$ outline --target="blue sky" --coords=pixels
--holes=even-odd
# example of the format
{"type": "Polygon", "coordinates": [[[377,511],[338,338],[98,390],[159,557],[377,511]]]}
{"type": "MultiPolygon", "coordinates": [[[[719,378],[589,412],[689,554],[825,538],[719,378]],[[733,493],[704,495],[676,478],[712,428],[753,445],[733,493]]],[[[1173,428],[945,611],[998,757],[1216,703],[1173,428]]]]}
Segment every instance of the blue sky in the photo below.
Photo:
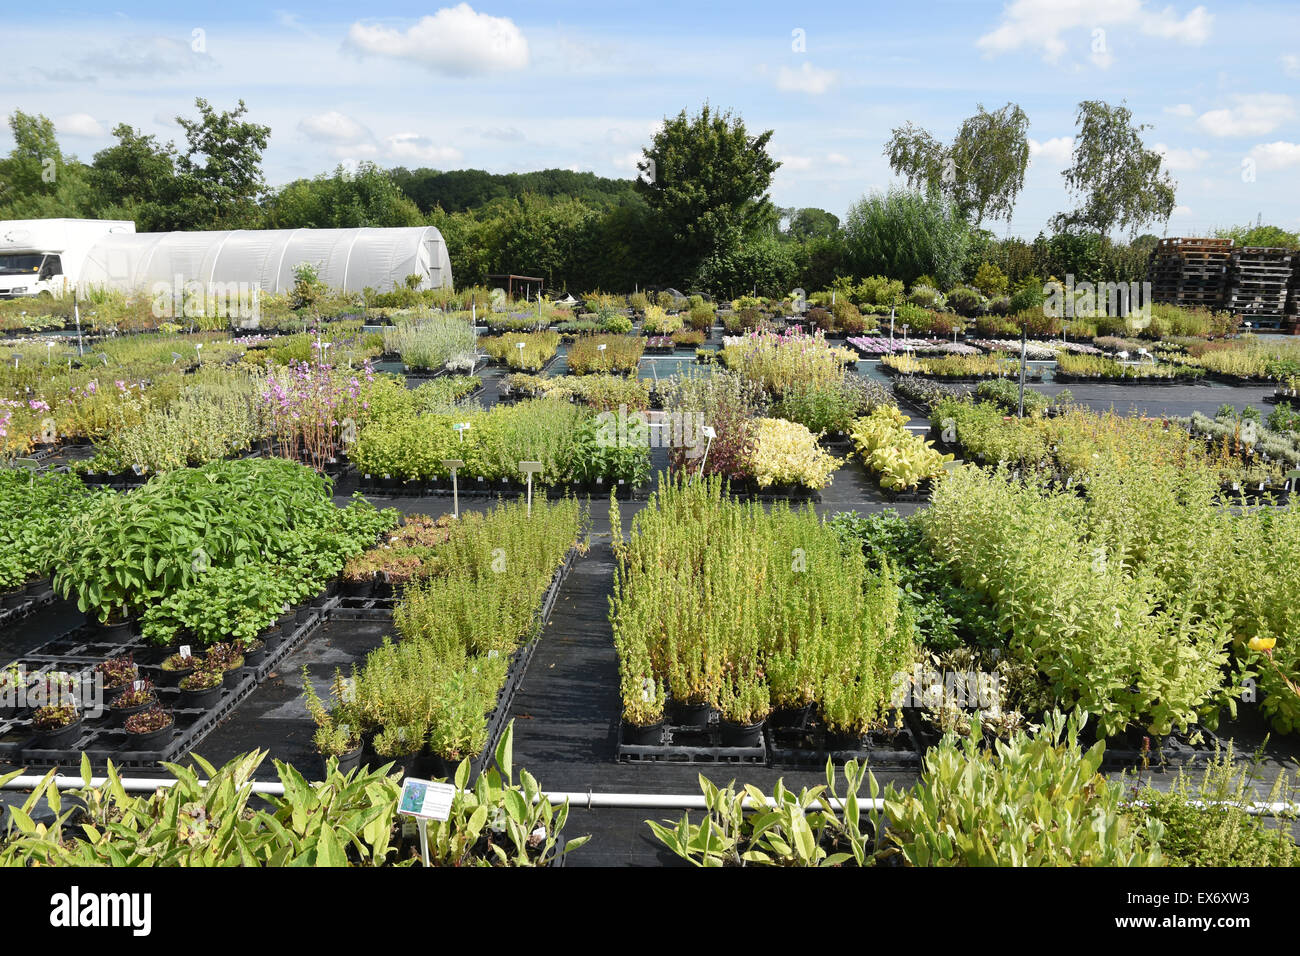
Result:
{"type": "Polygon", "coordinates": [[[243,97],[252,118],[273,128],[264,168],[272,185],[352,162],[515,171],[561,166],[630,178],[640,151],[664,116],[708,102],[740,113],[751,130],[774,129],[771,151],[783,162],[771,190],[779,206],[819,206],[842,216],[853,200],[892,181],[881,149],[892,128],[910,120],[948,139],[979,102],[993,110],[1011,99],[1031,118],[1032,164],[1012,221],[996,230],[1030,237],[1069,202],[1059,172],[1067,164],[1075,104],[1082,99],[1126,100],[1139,121],[1151,124],[1146,141],[1165,150],[1180,191],[1169,235],[1191,235],[1256,218],[1300,229],[1300,4],[1111,0],[1017,0],[1011,3],[616,3],[475,1],[472,5],[324,2],[279,8],[232,0],[221,5],[157,3],[19,5],[6,11],[0,42],[0,109],[43,113],[55,119],[64,149],[86,159],[111,142],[110,128],[122,121],[165,138],[182,139],[171,117],[192,113],[196,95],[227,108],[243,97]]]}

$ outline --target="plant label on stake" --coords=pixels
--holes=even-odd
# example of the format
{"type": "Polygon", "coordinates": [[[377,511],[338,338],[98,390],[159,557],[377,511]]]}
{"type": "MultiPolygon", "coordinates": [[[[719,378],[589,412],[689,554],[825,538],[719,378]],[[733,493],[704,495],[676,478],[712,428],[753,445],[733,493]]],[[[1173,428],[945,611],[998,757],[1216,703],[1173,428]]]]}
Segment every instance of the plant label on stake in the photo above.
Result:
{"type": "Polygon", "coordinates": [[[717,437],[715,429],[711,426],[706,425],[702,427],[702,432],[707,439],[705,452],[702,458],[699,473],[699,478],[703,476],[705,465],[712,441],[717,437]]]}
{"type": "Polygon", "coordinates": [[[450,470],[453,486],[454,515],[457,519],[459,517],[458,496],[458,469],[464,466],[464,461],[457,459],[442,460],[442,465],[450,470]]]}
{"type": "Polygon", "coordinates": [[[191,649],[191,645],[182,645],[179,650],[179,656],[183,659],[188,659],[192,657],[191,649]]]}
{"type": "Polygon", "coordinates": [[[404,781],[397,813],[415,818],[419,832],[422,856],[425,866],[431,866],[428,850],[427,820],[446,821],[449,817],[456,790],[454,785],[406,777],[404,781]]]}
{"type": "Polygon", "coordinates": [[[453,424],[453,429],[457,432],[459,440],[463,445],[464,432],[472,427],[469,422],[458,422],[453,424]]]}
{"type": "Polygon", "coordinates": [[[543,468],[543,463],[539,461],[524,460],[518,462],[519,470],[527,475],[527,514],[531,518],[531,510],[533,483],[533,474],[540,472],[543,468]]]}

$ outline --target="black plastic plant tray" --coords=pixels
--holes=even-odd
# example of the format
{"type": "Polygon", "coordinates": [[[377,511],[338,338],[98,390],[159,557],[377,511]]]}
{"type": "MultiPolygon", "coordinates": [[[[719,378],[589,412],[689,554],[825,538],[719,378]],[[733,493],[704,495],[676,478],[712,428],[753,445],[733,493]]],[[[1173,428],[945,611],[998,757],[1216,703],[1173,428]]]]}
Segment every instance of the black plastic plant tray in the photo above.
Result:
{"type": "Polygon", "coordinates": [[[770,767],[786,769],[823,769],[828,758],[837,765],[852,760],[874,767],[893,769],[915,769],[921,766],[922,751],[910,729],[905,726],[892,733],[874,733],[867,735],[868,746],[860,749],[828,749],[825,733],[817,729],[779,728],[769,727],[765,729],[770,767]]]}
{"type": "MultiPolygon", "coordinates": [[[[173,735],[158,747],[145,751],[126,750],[127,741],[124,729],[111,726],[108,714],[87,721],[79,741],[65,747],[54,749],[33,747],[28,718],[0,721],[0,760],[31,768],[77,766],[84,751],[94,767],[103,767],[110,758],[116,766],[145,767],[187,755],[228,714],[278,667],[287,655],[324,621],[335,599],[327,600],[321,608],[311,608],[305,619],[257,666],[240,668],[240,681],[232,688],[225,688],[213,708],[199,710],[179,707],[179,688],[156,686],[161,705],[171,710],[175,721],[173,735]]],[[[130,653],[140,658],[153,649],[137,636],[115,643],[94,640],[97,629],[84,625],[20,658],[19,662],[29,665],[29,670],[52,669],[85,669],[107,657],[130,653]]],[[[142,675],[156,679],[160,670],[156,664],[138,663],[142,675]]]]}
{"type": "Polygon", "coordinates": [[[670,726],[665,727],[662,744],[656,745],[639,745],[624,743],[624,723],[620,720],[617,751],[617,760],[625,763],[648,764],[659,763],[765,765],[767,761],[766,730],[758,743],[751,747],[727,747],[721,745],[721,730],[715,722],[705,728],[670,726]]]}
{"type": "Polygon", "coordinates": [[[0,629],[7,627],[20,621],[41,608],[54,602],[56,595],[47,581],[44,588],[34,593],[28,593],[23,601],[14,607],[6,609],[0,609],[0,629]]]}
{"type": "MultiPolygon", "coordinates": [[[[490,480],[474,477],[460,477],[458,490],[454,492],[450,478],[415,481],[384,479],[373,475],[359,474],[357,487],[369,497],[430,497],[451,498],[456,494],[463,498],[475,498],[507,496],[512,498],[527,494],[527,484],[514,479],[490,480]]],[[[620,500],[646,499],[649,493],[649,484],[632,485],[622,480],[615,481],[575,482],[564,484],[549,484],[533,483],[534,498],[563,497],[567,494],[607,497],[612,489],[620,500]]]]}

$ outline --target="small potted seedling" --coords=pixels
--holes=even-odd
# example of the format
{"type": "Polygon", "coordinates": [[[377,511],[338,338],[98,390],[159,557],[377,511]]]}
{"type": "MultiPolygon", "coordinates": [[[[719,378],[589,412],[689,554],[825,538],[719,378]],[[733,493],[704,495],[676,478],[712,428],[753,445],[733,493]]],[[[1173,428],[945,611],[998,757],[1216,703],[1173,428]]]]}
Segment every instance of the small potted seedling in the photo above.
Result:
{"type": "Polygon", "coordinates": [[[131,750],[143,750],[154,749],[169,738],[174,728],[175,721],[171,713],[156,705],[132,715],[125,720],[125,727],[127,738],[127,747],[131,750]]]}
{"type": "Polygon", "coordinates": [[[213,705],[220,697],[223,690],[223,673],[220,669],[204,664],[179,681],[181,706],[188,709],[204,709],[213,705]]]}
{"type": "Polygon", "coordinates": [[[147,678],[142,678],[135,681],[115,697],[109,705],[109,713],[114,724],[124,724],[127,718],[157,705],[157,696],[152,682],[147,678]]]}
{"type": "Polygon", "coordinates": [[[45,704],[33,711],[32,726],[36,739],[37,748],[52,749],[62,748],[80,739],[83,725],[82,716],[75,704],[69,703],[45,704]]]}

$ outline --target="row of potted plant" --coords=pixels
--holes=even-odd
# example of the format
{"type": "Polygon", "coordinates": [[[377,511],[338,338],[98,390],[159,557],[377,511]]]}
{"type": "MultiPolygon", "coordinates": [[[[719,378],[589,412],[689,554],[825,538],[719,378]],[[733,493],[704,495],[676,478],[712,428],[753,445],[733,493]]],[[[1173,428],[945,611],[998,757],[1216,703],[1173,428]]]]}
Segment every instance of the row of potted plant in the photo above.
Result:
{"type": "Polygon", "coordinates": [[[519,461],[540,461],[543,467],[533,478],[538,484],[555,485],[601,481],[637,483],[649,475],[649,446],[645,422],[634,422],[621,430],[617,422],[599,418],[592,409],[553,397],[497,406],[486,412],[419,415],[410,419],[384,418],[364,426],[349,454],[362,476],[381,481],[425,481],[450,476],[449,460],[463,461],[457,472],[462,483],[522,480],[519,461]]]}
{"type": "Polygon", "coordinates": [[[861,554],[844,553],[835,533],[808,508],[796,511],[779,502],[770,509],[730,499],[721,478],[682,478],[663,481],[647,506],[634,517],[629,541],[616,529],[616,575],[610,615],[619,657],[625,743],[653,744],[661,741],[664,724],[704,726],[714,710],[721,716],[724,745],[753,745],[770,715],[817,709],[830,730],[851,747],[888,719],[891,676],[912,661],[916,635],[909,615],[900,612],[900,592],[892,570],[868,571],[861,554]]]}
{"type": "Polygon", "coordinates": [[[953,455],[940,453],[933,448],[933,443],[913,433],[905,427],[910,418],[892,406],[880,405],[869,415],[855,420],[850,427],[850,435],[857,453],[869,471],[876,475],[882,488],[895,492],[914,490],[932,482],[945,472],[945,466],[954,459],[953,455]]]}
{"type": "Polygon", "coordinates": [[[585,512],[575,499],[533,502],[531,516],[524,501],[501,503],[480,518],[442,526],[440,539],[410,550],[422,563],[409,577],[393,615],[399,642],[384,641],[346,681],[337,673],[328,704],[320,698],[304,673],[305,700],[317,724],[316,744],[322,753],[360,761],[363,740],[380,762],[397,761],[409,767],[422,755],[440,762],[431,769],[439,776],[450,776],[463,757],[475,758],[488,743],[489,718],[503,692],[514,652],[537,635],[539,604],[570,549],[582,540],[586,524],[585,512]]]}
{"type": "Polygon", "coordinates": [[[495,362],[516,370],[538,372],[557,354],[560,343],[560,335],[552,331],[526,333],[513,333],[496,336],[486,336],[479,339],[479,347],[495,362]]]}

